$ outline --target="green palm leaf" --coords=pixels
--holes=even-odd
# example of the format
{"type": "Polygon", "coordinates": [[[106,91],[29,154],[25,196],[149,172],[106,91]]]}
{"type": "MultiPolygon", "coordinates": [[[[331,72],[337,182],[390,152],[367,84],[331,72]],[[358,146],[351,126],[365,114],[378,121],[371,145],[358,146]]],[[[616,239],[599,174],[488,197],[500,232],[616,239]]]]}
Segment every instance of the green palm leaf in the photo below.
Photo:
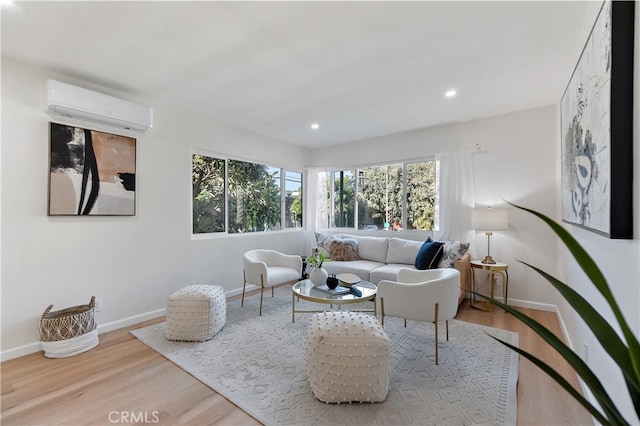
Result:
{"type": "MultiPolygon", "coordinates": [[[[520,262],[536,271],[554,286],[584,321],[594,334],[604,349],[619,367],[623,375],[636,411],[640,417],[640,344],[625,319],[604,276],[593,260],[570,233],[559,224],[545,215],[530,209],[509,203],[516,208],[529,212],[541,219],[549,226],[563,242],[578,264],[605,299],[611,308],[622,332],[624,341],[613,328],[580,294],[558,279],[536,267],[524,262],[520,262]]],[[[629,424],[619,411],[599,380],[583,360],[547,328],[519,311],[490,297],[474,293],[515,316],[538,334],[547,342],[570,364],[592,393],[602,409],[601,413],[552,368],[532,355],[503,342],[509,347],[529,359],[563,387],[601,423],[608,424],[625,425],[629,424]]]]}
{"type": "Polygon", "coordinates": [[[628,348],[609,324],[582,296],[571,288],[554,277],[539,269],[525,262],[520,262],[536,271],[546,279],[562,294],[565,299],[583,319],[605,350],[618,365],[623,373],[625,377],[636,390],[640,392],[640,383],[634,371],[628,348]]]}
{"type": "Polygon", "coordinates": [[[508,305],[502,303],[490,297],[477,293],[473,293],[513,315],[535,332],[554,348],[573,368],[578,375],[590,389],[605,413],[610,422],[614,424],[628,424],[623,417],[609,396],[598,378],[581,358],[570,349],[565,343],[546,327],[525,314],[508,305]]]}
{"type": "Polygon", "coordinates": [[[626,341],[629,346],[629,353],[637,381],[640,381],[640,344],[629,327],[618,305],[615,300],[608,284],[602,273],[593,260],[577,241],[570,233],[559,224],[545,215],[536,211],[513,204],[509,203],[515,207],[531,213],[538,217],[548,224],[569,250],[579,265],[605,299],[611,308],[620,326],[626,341]]]}

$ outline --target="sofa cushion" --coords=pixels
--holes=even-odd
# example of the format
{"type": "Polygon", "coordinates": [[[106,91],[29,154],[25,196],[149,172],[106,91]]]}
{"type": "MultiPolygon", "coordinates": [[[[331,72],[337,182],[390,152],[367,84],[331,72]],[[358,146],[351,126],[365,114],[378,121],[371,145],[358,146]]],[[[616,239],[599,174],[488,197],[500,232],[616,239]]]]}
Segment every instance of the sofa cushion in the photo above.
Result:
{"type": "Polygon", "coordinates": [[[424,242],[391,237],[389,240],[386,263],[399,263],[411,265],[414,265],[417,254],[424,242]]]}
{"type": "Polygon", "coordinates": [[[463,243],[459,241],[443,241],[444,245],[442,250],[443,254],[437,266],[441,268],[454,267],[455,261],[461,258],[468,250],[470,246],[470,242],[463,243]]]}
{"type": "Polygon", "coordinates": [[[402,263],[397,263],[393,264],[387,264],[379,267],[370,272],[370,282],[371,282],[377,285],[380,281],[386,280],[393,281],[397,281],[398,272],[402,269],[416,269],[415,266],[402,263]]]}
{"type": "Polygon", "coordinates": [[[370,281],[370,272],[383,265],[383,263],[366,260],[359,260],[355,261],[327,261],[323,264],[323,268],[330,274],[338,274],[347,272],[355,274],[365,281],[370,281]]]}
{"type": "Polygon", "coordinates": [[[386,263],[388,244],[389,237],[374,237],[355,235],[343,234],[340,238],[356,239],[358,242],[358,254],[360,259],[373,261],[382,263],[386,263]]]}
{"type": "Polygon", "coordinates": [[[444,244],[440,242],[432,241],[425,241],[422,245],[416,257],[414,266],[419,270],[432,269],[437,267],[440,260],[442,256],[442,249],[444,244]]]}
{"type": "Polygon", "coordinates": [[[358,251],[358,244],[357,240],[353,239],[346,239],[336,239],[331,242],[329,254],[330,259],[337,261],[348,261],[359,260],[358,251]]]}

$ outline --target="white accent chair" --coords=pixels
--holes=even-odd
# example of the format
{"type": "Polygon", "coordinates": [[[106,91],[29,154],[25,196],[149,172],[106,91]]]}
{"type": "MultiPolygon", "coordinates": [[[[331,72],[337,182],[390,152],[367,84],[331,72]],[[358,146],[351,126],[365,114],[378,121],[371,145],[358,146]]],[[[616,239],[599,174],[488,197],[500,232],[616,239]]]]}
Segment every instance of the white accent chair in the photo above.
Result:
{"type": "Polygon", "coordinates": [[[380,305],[379,310],[381,314],[381,323],[384,328],[384,316],[403,317],[405,328],[407,319],[435,323],[435,352],[436,366],[438,362],[438,322],[446,321],[446,339],[449,340],[448,320],[453,319],[457,313],[458,307],[458,298],[460,291],[460,274],[458,270],[453,268],[440,268],[436,269],[419,270],[401,269],[398,273],[398,281],[383,280],[378,284],[377,299],[380,305]]]}
{"type": "Polygon", "coordinates": [[[272,287],[272,298],[274,294],[274,286],[278,284],[298,282],[301,278],[302,274],[302,257],[295,255],[288,255],[273,250],[261,249],[256,249],[244,253],[243,258],[243,274],[244,280],[241,306],[243,306],[247,283],[259,286],[261,290],[260,297],[260,305],[259,316],[262,312],[263,294],[265,287],[272,287]]]}

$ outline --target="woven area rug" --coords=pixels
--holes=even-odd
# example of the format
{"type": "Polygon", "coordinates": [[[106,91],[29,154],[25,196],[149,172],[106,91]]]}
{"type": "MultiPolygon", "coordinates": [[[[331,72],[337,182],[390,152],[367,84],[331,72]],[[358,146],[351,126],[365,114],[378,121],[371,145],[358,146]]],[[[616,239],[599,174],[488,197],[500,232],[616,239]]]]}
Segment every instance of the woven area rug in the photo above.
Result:
{"type": "MultiPolygon", "coordinates": [[[[211,340],[203,343],[173,342],[164,338],[165,322],[132,331],[134,336],[240,407],[265,425],[319,425],[342,424],[399,425],[516,425],[516,388],[519,356],[492,339],[489,334],[518,345],[518,334],[454,320],[450,322],[450,339],[446,342],[443,326],[439,343],[439,365],[435,366],[434,324],[409,321],[406,329],[401,319],[385,317],[385,329],[392,342],[392,373],[389,393],[385,402],[372,404],[325,404],[315,399],[308,384],[303,353],[310,314],[297,314],[295,324],[291,320],[291,287],[277,288],[275,299],[265,295],[262,318],[258,316],[259,295],[246,298],[242,309],[239,301],[229,302],[227,310],[227,325],[211,340]]],[[[321,305],[300,301],[299,309],[317,309],[321,305]]]]}

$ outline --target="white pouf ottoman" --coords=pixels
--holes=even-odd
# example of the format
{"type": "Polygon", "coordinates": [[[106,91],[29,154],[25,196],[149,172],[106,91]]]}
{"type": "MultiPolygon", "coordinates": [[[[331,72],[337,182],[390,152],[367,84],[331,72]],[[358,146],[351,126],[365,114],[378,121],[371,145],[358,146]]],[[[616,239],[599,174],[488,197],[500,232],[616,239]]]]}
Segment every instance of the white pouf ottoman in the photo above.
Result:
{"type": "Polygon", "coordinates": [[[166,311],[166,328],[165,335],[168,340],[191,341],[205,341],[210,339],[223,328],[226,322],[226,300],[223,287],[211,285],[192,285],[181,289],[169,296],[166,311]]]}
{"type": "Polygon", "coordinates": [[[329,403],[356,402],[382,402],[387,398],[391,372],[391,347],[389,339],[376,318],[370,315],[346,311],[331,311],[316,314],[311,320],[305,343],[305,355],[306,367],[310,385],[314,396],[321,401],[329,403]]]}

